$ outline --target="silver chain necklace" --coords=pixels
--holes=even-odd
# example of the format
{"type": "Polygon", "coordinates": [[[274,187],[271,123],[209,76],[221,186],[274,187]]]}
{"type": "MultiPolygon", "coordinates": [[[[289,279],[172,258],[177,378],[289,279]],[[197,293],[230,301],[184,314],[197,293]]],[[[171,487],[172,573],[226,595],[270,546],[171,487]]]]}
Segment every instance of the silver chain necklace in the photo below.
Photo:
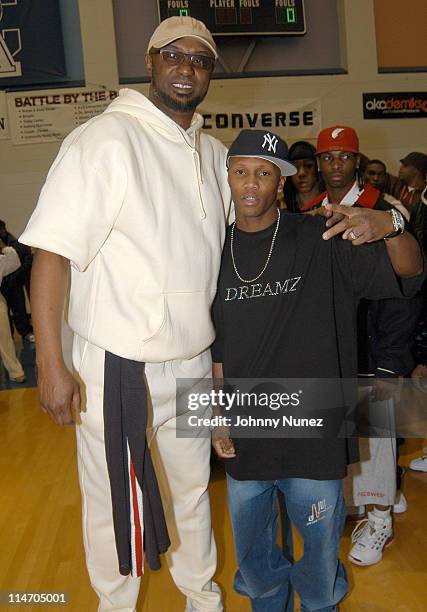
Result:
{"type": "Polygon", "coordinates": [[[280,216],[280,209],[277,209],[278,215],[275,230],[272,239],[267,259],[260,273],[255,277],[251,279],[246,279],[241,276],[238,271],[236,266],[234,254],[234,230],[236,225],[236,221],[233,223],[231,231],[231,254],[234,270],[239,280],[245,283],[252,283],[259,279],[263,274],[267,268],[272,254],[277,234],[279,228],[280,216]]]}

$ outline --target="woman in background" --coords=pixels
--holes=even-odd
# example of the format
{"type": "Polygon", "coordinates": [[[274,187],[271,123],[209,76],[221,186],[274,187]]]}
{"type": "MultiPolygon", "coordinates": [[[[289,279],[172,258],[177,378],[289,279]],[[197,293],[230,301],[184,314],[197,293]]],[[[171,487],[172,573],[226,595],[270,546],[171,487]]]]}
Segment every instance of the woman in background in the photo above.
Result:
{"type": "Polygon", "coordinates": [[[300,212],[300,209],[313,201],[325,190],[321,180],[317,167],[316,154],[316,150],[314,146],[308,142],[304,141],[297,141],[289,148],[289,159],[297,168],[297,173],[289,178],[284,185],[284,199],[285,207],[291,212],[300,212]]]}

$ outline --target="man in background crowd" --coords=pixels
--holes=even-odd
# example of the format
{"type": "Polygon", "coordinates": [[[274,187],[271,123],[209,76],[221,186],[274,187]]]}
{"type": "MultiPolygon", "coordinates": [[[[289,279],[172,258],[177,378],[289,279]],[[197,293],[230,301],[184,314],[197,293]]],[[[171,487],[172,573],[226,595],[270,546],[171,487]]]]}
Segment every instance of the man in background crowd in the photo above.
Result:
{"type": "Polygon", "coordinates": [[[366,159],[365,163],[361,166],[363,183],[367,184],[368,183],[381,192],[385,200],[394,207],[398,208],[405,217],[405,219],[409,220],[409,211],[404,207],[400,201],[390,194],[386,193],[385,189],[387,177],[387,169],[385,163],[377,159],[366,159]]]}
{"type": "Polygon", "coordinates": [[[385,201],[380,192],[369,184],[363,184],[360,167],[359,139],[354,129],[347,126],[332,126],[321,131],[318,137],[316,151],[317,161],[321,176],[326,188],[315,200],[302,207],[301,212],[312,210],[328,203],[335,203],[350,206],[354,205],[382,210],[388,210],[392,207],[385,201]]]}
{"type": "MultiPolygon", "coordinates": [[[[345,487],[347,502],[356,504],[361,520],[365,516],[365,504],[374,502],[374,506],[368,517],[353,534],[353,545],[348,558],[357,565],[369,565],[381,561],[385,546],[393,537],[391,510],[396,501],[398,509],[405,510],[406,502],[400,490],[401,482],[401,472],[396,483],[396,442],[394,438],[370,438],[361,440],[362,461],[359,469],[352,471],[345,487]]],[[[396,297],[382,300],[361,300],[358,310],[358,366],[359,376],[373,378],[378,397],[382,378],[409,375],[414,365],[411,344],[420,309],[420,297],[409,299],[396,297]]],[[[385,196],[368,182],[363,182],[360,169],[359,142],[357,134],[353,128],[345,126],[332,126],[321,131],[318,136],[317,149],[318,165],[327,190],[317,199],[316,205],[323,205],[332,202],[348,206],[386,210],[395,217],[402,231],[405,226],[404,216],[386,200],[385,196]]]]}
{"type": "Polygon", "coordinates": [[[426,209],[420,197],[408,208],[399,200],[391,194],[386,192],[386,187],[389,183],[386,165],[379,159],[366,160],[363,168],[362,175],[364,183],[369,184],[379,191],[386,202],[400,211],[404,216],[407,221],[411,221],[412,230],[416,237],[420,245],[422,245],[425,251],[427,247],[427,229],[426,225],[427,219],[426,209]]]}
{"type": "Polygon", "coordinates": [[[398,175],[398,178],[388,174],[385,187],[385,191],[391,194],[404,204],[410,212],[414,206],[420,202],[421,194],[426,187],[427,165],[427,155],[421,152],[411,152],[400,160],[401,164],[398,175]]]}
{"type": "Polygon", "coordinates": [[[6,301],[8,308],[12,315],[13,323],[18,334],[20,334],[24,341],[34,343],[35,339],[32,328],[29,315],[26,308],[26,303],[24,287],[29,287],[29,281],[32,263],[32,257],[31,250],[26,246],[18,242],[14,236],[7,230],[6,223],[0,219],[0,237],[7,246],[12,246],[18,255],[20,262],[19,268],[14,272],[6,277],[2,284],[1,291],[6,301]]]}

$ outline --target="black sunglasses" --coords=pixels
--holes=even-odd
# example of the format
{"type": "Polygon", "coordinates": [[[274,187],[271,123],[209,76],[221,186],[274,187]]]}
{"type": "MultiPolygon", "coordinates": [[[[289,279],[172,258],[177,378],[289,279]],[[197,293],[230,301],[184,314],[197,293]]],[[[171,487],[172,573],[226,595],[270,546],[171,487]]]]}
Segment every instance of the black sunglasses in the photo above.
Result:
{"type": "Polygon", "coordinates": [[[160,54],[164,62],[169,65],[174,66],[181,65],[186,60],[190,63],[193,68],[203,70],[209,72],[213,71],[215,64],[215,58],[208,56],[185,53],[169,49],[153,49],[150,53],[151,55],[160,54]]]}

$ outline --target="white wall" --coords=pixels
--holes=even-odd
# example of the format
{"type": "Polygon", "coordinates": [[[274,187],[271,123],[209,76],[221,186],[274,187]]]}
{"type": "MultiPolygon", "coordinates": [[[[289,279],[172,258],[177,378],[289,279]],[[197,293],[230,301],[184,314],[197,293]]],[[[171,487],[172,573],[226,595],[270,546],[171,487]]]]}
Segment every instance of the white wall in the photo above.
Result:
{"type": "MultiPolygon", "coordinates": [[[[401,157],[410,150],[427,150],[427,123],[425,119],[383,120],[363,120],[362,93],[381,91],[426,91],[426,74],[378,74],[376,52],[373,0],[342,0],[342,28],[348,74],[342,75],[299,77],[279,77],[212,81],[208,100],[218,102],[219,107],[225,103],[250,96],[256,91],[287,99],[320,97],[322,104],[323,127],[337,123],[352,125],[359,133],[362,151],[369,156],[382,158],[392,171],[396,171],[401,157]]],[[[19,234],[33,209],[46,172],[58,148],[57,144],[14,146],[8,141],[0,141],[0,217],[6,220],[11,231],[19,234]]],[[[117,88],[117,62],[114,38],[113,16],[110,0],[79,0],[87,86],[102,84],[111,89],[117,88]]],[[[147,87],[139,85],[137,89],[146,92],[147,87]]]]}

